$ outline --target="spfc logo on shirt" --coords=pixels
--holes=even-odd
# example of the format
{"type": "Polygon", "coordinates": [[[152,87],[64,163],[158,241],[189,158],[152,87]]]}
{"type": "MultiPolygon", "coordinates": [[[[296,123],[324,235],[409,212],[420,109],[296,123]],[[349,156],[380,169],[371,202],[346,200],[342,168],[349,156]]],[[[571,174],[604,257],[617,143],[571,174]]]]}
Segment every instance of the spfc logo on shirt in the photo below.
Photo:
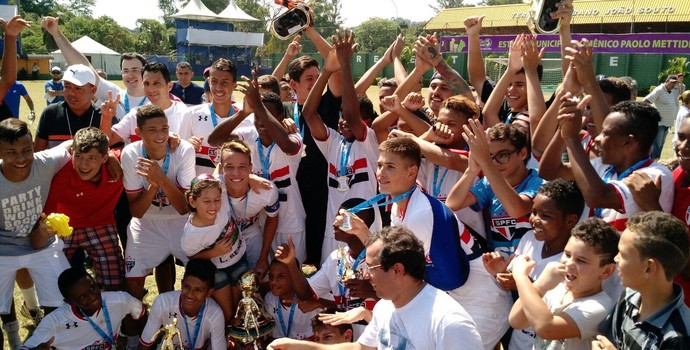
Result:
{"type": "Polygon", "coordinates": [[[135,261],[130,257],[127,257],[125,263],[127,272],[130,272],[135,265],[135,261]]]}
{"type": "Polygon", "coordinates": [[[499,217],[491,219],[496,232],[497,232],[507,240],[511,240],[514,234],[513,231],[517,223],[517,219],[510,217],[499,217]]]}

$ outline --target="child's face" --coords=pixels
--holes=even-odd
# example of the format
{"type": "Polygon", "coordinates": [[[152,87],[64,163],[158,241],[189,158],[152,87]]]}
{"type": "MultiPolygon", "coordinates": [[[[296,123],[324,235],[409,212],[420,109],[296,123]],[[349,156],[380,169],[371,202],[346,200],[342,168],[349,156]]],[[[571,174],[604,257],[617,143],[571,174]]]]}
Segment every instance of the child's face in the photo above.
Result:
{"type": "Polygon", "coordinates": [[[236,87],[237,83],[230,72],[221,70],[211,70],[209,78],[209,82],[213,103],[220,104],[231,104],[231,98],[232,93],[236,87]]]}
{"type": "Polygon", "coordinates": [[[525,168],[524,159],[526,155],[524,150],[519,150],[508,141],[506,140],[489,140],[489,148],[490,154],[495,158],[494,164],[501,174],[506,178],[511,176],[521,169],[525,168]],[[502,165],[501,161],[505,161],[502,165]]]}
{"type": "Polygon", "coordinates": [[[196,209],[195,215],[207,220],[215,220],[216,217],[221,207],[221,192],[220,188],[214,187],[209,187],[202,190],[198,197],[195,199],[190,196],[189,201],[190,206],[196,209]]]}
{"type": "Polygon", "coordinates": [[[73,156],[73,166],[80,179],[84,181],[95,181],[100,178],[100,174],[102,166],[108,159],[107,155],[101,154],[96,148],[92,148],[85,152],[80,152],[74,149],[73,156]]]}
{"type": "Polygon", "coordinates": [[[349,141],[353,141],[355,137],[349,125],[345,119],[341,116],[338,121],[338,132],[342,135],[349,141]]]}
{"type": "Polygon", "coordinates": [[[540,241],[551,241],[563,236],[568,236],[572,228],[572,224],[557,206],[556,201],[551,198],[540,194],[538,194],[534,197],[532,211],[529,219],[534,231],[535,238],[540,241]]]}
{"type": "Polygon", "coordinates": [[[351,342],[352,340],[352,335],[350,330],[347,330],[344,334],[340,332],[339,328],[328,325],[323,324],[313,330],[314,332],[314,342],[321,344],[337,344],[351,342]]]}
{"type": "Polygon", "coordinates": [[[4,176],[12,181],[21,181],[27,178],[30,174],[33,161],[33,143],[30,135],[28,134],[11,143],[0,141],[0,159],[2,159],[2,172],[4,176]]]}
{"type": "Polygon", "coordinates": [[[511,80],[510,85],[506,93],[506,97],[508,105],[512,110],[518,112],[525,111],[527,107],[526,78],[524,73],[519,73],[514,76],[511,80]]]}
{"type": "Polygon", "coordinates": [[[418,167],[414,165],[408,160],[404,159],[399,155],[386,151],[381,151],[378,159],[376,175],[381,193],[396,195],[406,192],[414,185],[417,175],[418,167]]]}
{"type": "Polygon", "coordinates": [[[613,271],[613,264],[607,264],[602,267],[600,265],[601,255],[598,254],[593,247],[578,239],[571,237],[566,246],[561,261],[565,266],[566,273],[564,282],[567,289],[572,293],[574,297],[588,296],[598,293],[601,289],[601,284],[602,280],[608,277],[609,273],[613,271]]]}
{"type": "Polygon", "coordinates": [[[141,129],[137,128],[136,130],[146,148],[150,150],[156,150],[161,151],[166,148],[169,135],[169,127],[167,118],[163,116],[149,119],[144,122],[141,129]]]}
{"type": "Polygon", "coordinates": [[[101,292],[99,287],[92,277],[86,276],[80,280],[70,289],[67,302],[72,305],[82,309],[85,313],[90,314],[100,309],[102,305],[101,292]]]}
{"type": "Polygon", "coordinates": [[[186,276],[181,282],[181,301],[184,310],[197,312],[198,311],[207,298],[212,294],[212,290],[208,289],[208,284],[195,276],[186,276]]]}
{"type": "MultiPolygon", "coordinates": [[[[254,125],[260,138],[263,140],[272,140],[267,130],[265,125],[263,124],[259,118],[254,118],[254,125]]],[[[284,119],[283,111],[278,109],[272,104],[266,104],[265,106],[271,114],[273,118],[280,122],[284,119]]]]}
{"type": "Polygon", "coordinates": [[[462,113],[458,112],[445,108],[441,108],[438,114],[436,121],[447,126],[454,135],[447,141],[446,145],[456,148],[464,148],[466,144],[462,136],[463,130],[463,125],[466,125],[470,118],[466,115],[462,113]]]}
{"type": "Polygon", "coordinates": [[[636,233],[627,229],[621,234],[621,235],[618,245],[618,253],[614,260],[617,262],[618,268],[618,273],[620,277],[622,285],[626,287],[638,290],[640,286],[647,282],[644,278],[646,267],[642,258],[638,250],[633,244],[636,233]]]}
{"type": "Polygon", "coordinates": [[[221,156],[222,166],[222,171],[226,185],[230,189],[247,189],[249,176],[252,168],[252,164],[247,154],[231,151],[223,151],[221,156]]]}
{"type": "Polygon", "coordinates": [[[309,93],[315,84],[320,74],[318,67],[312,66],[303,71],[298,81],[292,80],[290,82],[290,86],[297,95],[305,100],[309,93]]]}
{"type": "Polygon", "coordinates": [[[276,296],[291,296],[293,292],[291,287],[291,283],[287,266],[285,264],[276,262],[270,265],[268,274],[269,278],[269,283],[271,290],[272,294],[276,296]]]}

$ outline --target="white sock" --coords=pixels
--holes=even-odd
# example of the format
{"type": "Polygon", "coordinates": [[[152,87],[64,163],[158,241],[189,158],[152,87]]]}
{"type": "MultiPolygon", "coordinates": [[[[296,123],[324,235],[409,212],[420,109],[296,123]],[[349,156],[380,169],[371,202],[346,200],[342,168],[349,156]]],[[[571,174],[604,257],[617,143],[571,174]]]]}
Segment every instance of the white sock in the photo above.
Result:
{"type": "Polygon", "coordinates": [[[10,349],[18,349],[22,344],[19,334],[19,322],[16,320],[11,322],[2,324],[2,329],[6,332],[7,336],[7,340],[10,347],[10,349]]]}
{"type": "Polygon", "coordinates": [[[26,306],[31,310],[35,310],[39,309],[39,304],[36,293],[35,286],[33,286],[27,289],[23,289],[19,288],[23,296],[26,306]]]}
{"type": "Polygon", "coordinates": [[[127,349],[138,349],[139,345],[139,336],[127,336],[127,349]]]}

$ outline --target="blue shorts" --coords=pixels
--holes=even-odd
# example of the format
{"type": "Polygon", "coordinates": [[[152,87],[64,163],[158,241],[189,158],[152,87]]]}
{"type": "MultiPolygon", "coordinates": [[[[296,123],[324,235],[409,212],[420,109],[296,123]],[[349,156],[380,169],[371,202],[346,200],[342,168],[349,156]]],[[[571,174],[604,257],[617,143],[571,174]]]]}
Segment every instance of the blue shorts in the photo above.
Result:
{"type": "Polygon", "coordinates": [[[248,260],[246,254],[241,257],[242,258],[233,265],[223,268],[217,269],[215,274],[214,283],[214,289],[218,290],[228,285],[237,286],[242,275],[249,270],[249,265],[248,260]]]}

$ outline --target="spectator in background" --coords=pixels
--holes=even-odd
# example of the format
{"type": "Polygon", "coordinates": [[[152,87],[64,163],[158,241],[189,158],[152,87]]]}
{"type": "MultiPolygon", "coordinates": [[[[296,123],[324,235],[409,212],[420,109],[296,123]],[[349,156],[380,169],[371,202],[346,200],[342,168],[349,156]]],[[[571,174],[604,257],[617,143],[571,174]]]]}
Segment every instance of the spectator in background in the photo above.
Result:
{"type": "Polygon", "coordinates": [[[661,154],[669,128],[673,125],[679,109],[678,101],[680,96],[684,91],[683,74],[677,75],[669,75],[664,83],[658,86],[653,90],[644,98],[644,102],[648,104],[653,104],[661,116],[656,137],[652,146],[652,158],[656,159],[660,158],[661,154]]]}
{"type": "Polygon", "coordinates": [[[39,67],[35,61],[32,68],[32,78],[33,80],[37,80],[38,79],[39,67]]]}
{"type": "Polygon", "coordinates": [[[10,109],[12,111],[12,115],[16,118],[20,117],[19,111],[20,105],[20,96],[23,96],[30,110],[28,118],[32,122],[35,118],[35,111],[33,102],[25,87],[21,82],[15,81],[5,96],[4,101],[10,109]]]}
{"type": "Polygon", "coordinates": [[[47,105],[64,101],[64,85],[62,81],[63,74],[61,68],[58,66],[54,66],[51,70],[51,75],[52,79],[46,82],[44,86],[46,102],[47,105]]]}
{"type": "Polygon", "coordinates": [[[171,91],[172,94],[178,97],[187,105],[197,105],[203,103],[203,97],[205,92],[204,88],[192,82],[192,79],[194,75],[191,64],[187,62],[179,62],[176,67],[176,76],[179,81],[174,82],[171,91]]]}

